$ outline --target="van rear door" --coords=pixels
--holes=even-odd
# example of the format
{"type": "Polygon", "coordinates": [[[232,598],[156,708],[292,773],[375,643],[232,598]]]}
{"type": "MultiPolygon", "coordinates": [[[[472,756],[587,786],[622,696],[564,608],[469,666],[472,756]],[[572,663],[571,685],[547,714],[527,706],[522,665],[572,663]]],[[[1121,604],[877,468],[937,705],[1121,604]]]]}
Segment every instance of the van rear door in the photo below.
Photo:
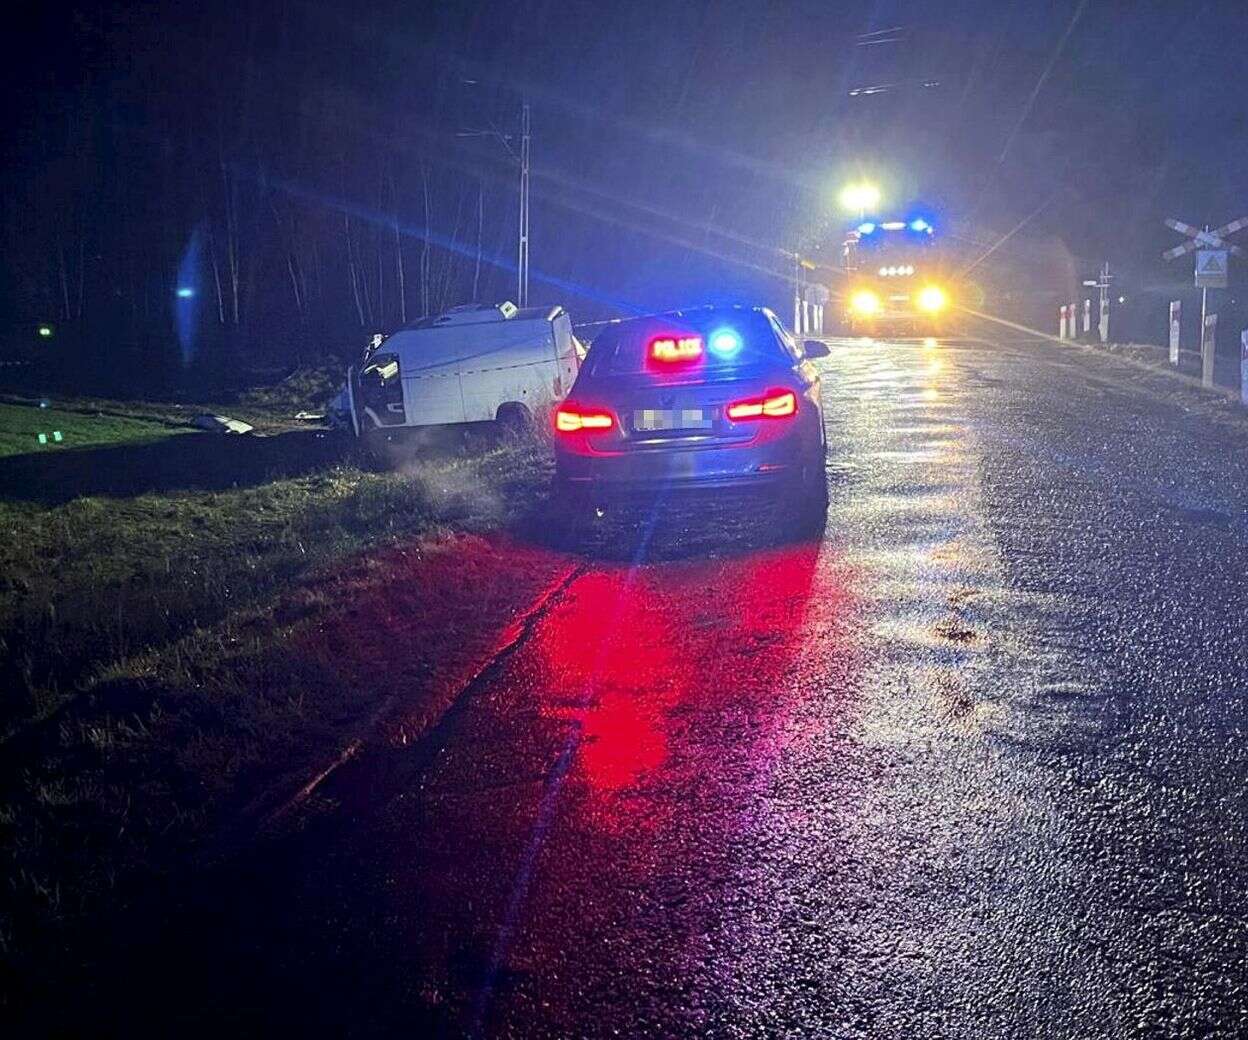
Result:
{"type": "Polygon", "coordinates": [[[553,328],[556,357],[556,375],[552,388],[554,402],[562,401],[568,394],[579,370],[580,358],[576,351],[570,316],[566,313],[561,313],[554,319],[553,328]]]}
{"type": "Polygon", "coordinates": [[[553,333],[547,321],[529,318],[514,318],[505,322],[482,326],[472,352],[466,356],[461,367],[461,372],[466,421],[487,421],[497,418],[499,407],[518,403],[534,415],[549,406],[550,389],[555,377],[553,333]]]}

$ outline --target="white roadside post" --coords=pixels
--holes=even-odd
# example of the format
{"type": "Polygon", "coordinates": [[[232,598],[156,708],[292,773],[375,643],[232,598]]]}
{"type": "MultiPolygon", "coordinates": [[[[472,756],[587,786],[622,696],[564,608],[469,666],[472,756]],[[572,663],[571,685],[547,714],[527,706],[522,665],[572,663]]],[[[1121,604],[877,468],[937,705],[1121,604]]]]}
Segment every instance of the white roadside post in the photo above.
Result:
{"type": "Polygon", "coordinates": [[[1177,366],[1179,362],[1180,332],[1181,326],[1181,301],[1176,300],[1170,302],[1169,311],[1169,360],[1171,364],[1177,366]]]}
{"type": "Polygon", "coordinates": [[[1217,313],[1205,315],[1203,319],[1201,352],[1202,362],[1202,386],[1209,387],[1214,386],[1214,363],[1216,355],[1216,341],[1217,313]]]}
{"type": "Polygon", "coordinates": [[[1241,332],[1241,403],[1248,407],[1248,329],[1241,332]]]}
{"type": "Polygon", "coordinates": [[[1059,309],[1059,339],[1064,340],[1068,338],[1067,333],[1067,306],[1063,304],[1059,309]]]}
{"type": "Polygon", "coordinates": [[[806,331],[820,334],[823,332],[824,308],[830,298],[830,293],[828,287],[820,282],[811,281],[806,284],[805,293],[806,300],[809,306],[810,324],[806,331]]]}
{"type": "Polygon", "coordinates": [[[795,335],[800,335],[801,331],[802,307],[802,295],[801,256],[796,251],[793,255],[794,267],[793,281],[794,301],[794,312],[793,329],[795,335]]]}
{"type": "Polygon", "coordinates": [[[803,258],[800,253],[793,253],[794,265],[794,334],[799,335],[810,330],[811,315],[809,304],[809,284],[806,279],[806,272],[814,271],[817,265],[813,261],[803,258]]]}
{"type": "Polygon", "coordinates": [[[1100,293],[1099,302],[1099,313],[1098,332],[1100,343],[1105,344],[1109,339],[1109,314],[1110,310],[1109,297],[1109,287],[1112,279],[1108,260],[1102,266],[1098,283],[1100,293]]]}
{"type": "MultiPolygon", "coordinates": [[[[1091,301],[1085,298],[1084,307],[1083,330],[1089,341],[1091,337],[1091,301]]],[[[1101,285],[1101,280],[1097,279],[1091,280],[1082,280],[1082,286],[1086,288],[1095,288],[1101,285]]]]}

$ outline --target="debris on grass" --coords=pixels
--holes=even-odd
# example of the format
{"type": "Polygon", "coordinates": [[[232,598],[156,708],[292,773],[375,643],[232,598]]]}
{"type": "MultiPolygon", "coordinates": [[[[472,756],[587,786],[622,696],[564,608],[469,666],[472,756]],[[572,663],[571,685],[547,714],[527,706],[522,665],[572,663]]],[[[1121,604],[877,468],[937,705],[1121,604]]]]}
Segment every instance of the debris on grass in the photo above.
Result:
{"type": "Polygon", "coordinates": [[[203,414],[193,419],[193,425],[199,429],[222,434],[244,434],[253,432],[254,428],[252,425],[237,419],[219,415],[203,414]]]}

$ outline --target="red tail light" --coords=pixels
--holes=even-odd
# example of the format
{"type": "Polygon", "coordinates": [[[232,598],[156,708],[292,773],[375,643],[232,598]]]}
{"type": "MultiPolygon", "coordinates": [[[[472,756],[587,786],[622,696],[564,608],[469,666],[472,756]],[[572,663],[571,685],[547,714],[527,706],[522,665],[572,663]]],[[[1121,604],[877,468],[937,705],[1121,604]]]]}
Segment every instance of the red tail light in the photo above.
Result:
{"type": "Polygon", "coordinates": [[[584,409],[572,404],[565,404],[556,411],[555,426],[557,431],[566,433],[583,431],[600,432],[611,429],[616,423],[611,412],[599,409],[584,409]]]}
{"type": "Polygon", "coordinates": [[[776,389],[769,391],[765,396],[741,400],[729,404],[726,410],[727,417],[734,421],[744,421],[767,418],[782,418],[794,416],[797,410],[797,400],[794,391],[776,389]]]}

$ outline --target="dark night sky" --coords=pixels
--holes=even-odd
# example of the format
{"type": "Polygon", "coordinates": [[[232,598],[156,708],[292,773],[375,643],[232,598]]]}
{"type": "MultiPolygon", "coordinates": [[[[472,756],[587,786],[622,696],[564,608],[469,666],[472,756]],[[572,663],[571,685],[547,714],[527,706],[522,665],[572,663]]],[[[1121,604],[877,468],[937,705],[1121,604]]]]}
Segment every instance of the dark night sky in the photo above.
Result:
{"type": "MultiPolygon", "coordinates": [[[[999,254],[1003,272],[1055,239],[1088,264],[1107,256],[1143,284],[1170,276],[1156,255],[1175,238],[1159,224],[1166,215],[1219,223],[1248,211],[1248,99],[1235,58],[1248,30],[1248,4],[1160,2],[1014,2],[678,3],[307,4],[294,1],[248,5],[41,6],[9,40],[9,113],[6,204],[37,189],[45,128],[88,95],[108,97],[109,149],[126,146],[107,176],[145,177],[134,156],[183,148],[228,120],[233,152],[258,172],[328,207],[371,204],[362,180],[336,172],[361,155],[386,155],[408,187],[420,163],[436,163],[445,185],[485,176],[493,186],[489,221],[499,257],[510,256],[511,169],[496,142],[455,138],[456,129],[489,123],[509,129],[521,94],[533,102],[535,143],[534,269],[553,280],[534,290],[538,298],[563,299],[575,285],[584,311],[609,310],[613,301],[656,307],[714,297],[780,296],[775,248],[832,245],[844,218],[834,207],[836,187],[861,172],[876,178],[899,206],[921,200],[975,242],[989,242],[1035,214],[999,254]],[[896,43],[861,45],[862,34],[895,28],[896,43]],[[889,88],[851,97],[855,87],[889,88]]],[[[494,288],[504,292],[509,274],[500,267],[494,288]]]]}

